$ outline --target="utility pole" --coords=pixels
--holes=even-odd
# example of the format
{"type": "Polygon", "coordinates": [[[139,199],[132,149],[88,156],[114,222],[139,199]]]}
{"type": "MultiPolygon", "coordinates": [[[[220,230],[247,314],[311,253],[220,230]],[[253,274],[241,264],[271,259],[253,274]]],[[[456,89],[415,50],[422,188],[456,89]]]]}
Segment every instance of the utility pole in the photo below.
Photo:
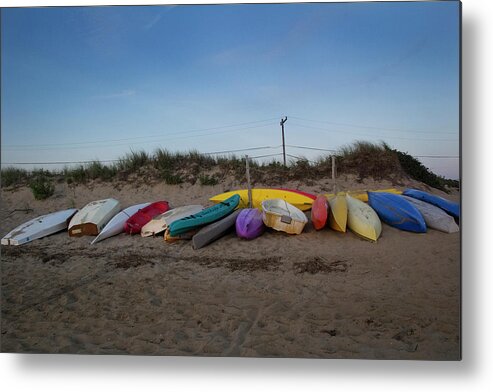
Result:
{"type": "Polygon", "coordinates": [[[285,144],[284,128],[284,124],[287,120],[287,116],[285,116],[284,119],[281,119],[280,123],[282,130],[282,137],[283,155],[284,165],[286,168],[286,161],[285,144]]]}

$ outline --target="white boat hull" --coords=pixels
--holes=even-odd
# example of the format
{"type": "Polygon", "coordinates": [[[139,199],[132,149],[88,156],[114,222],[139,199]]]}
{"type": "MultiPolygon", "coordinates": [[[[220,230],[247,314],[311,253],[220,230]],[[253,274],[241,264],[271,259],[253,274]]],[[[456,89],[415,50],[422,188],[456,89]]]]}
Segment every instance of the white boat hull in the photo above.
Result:
{"type": "Polygon", "coordinates": [[[165,231],[169,225],[173,222],[197,213],[203,210],[203,206],[199,205],[189,205],[175,208],[164,213],[159,215],[142,227],[141,234],[142,237],[147,237],[155,235],[165,231]]]}
{"type": "Polygon", "coordinates": [[[262,218],[265,225],[278,231],[282,231],[291,234],[300,234],[303,230],[308,220],[305,214],[301,210],[281,199],[270,199],[262,201],[262,218]]]}
{"type": "Polygon", "coordinates": [[[140,210],[151,204],[148,202],[131,206],[121,211],[112,218],[106,225],[98,235],[90,244],[94,244],[98,242],[108,238],[119,234],[123,232],[125,223],[129,218],[140,210]]]}
{"type": "Polygon", "coordinates": [[[69,227],[69,236],[98,235],[101,231],[114,215],[116,215],[120,210],[120,204],[117,200],[109,198],[111,199],[98,200],[87,204],[84,208],[77,212],[70,222],[69,227]]]}
{"type": "Polygon", "coordinates": [[[427,226],[427,227],[444,232],[449,233],[459,232],[459,227],[456,223],[453,217],[449,215],[442,209],[431,204],[418,199],[413,198],[408,196],[402,195],[404,198],[412,204],[419,210],[423,217],[427,226]]]}
{"type": "Polygon", "coordinates": [[[31,220],[17,227],[1,239],[1,245],[21,245],[63,230],[67,229],[69,220],[74,216],[78,210],[76,209],[67,209],[69,210],[60,211],[38,217],[31,220]]]}

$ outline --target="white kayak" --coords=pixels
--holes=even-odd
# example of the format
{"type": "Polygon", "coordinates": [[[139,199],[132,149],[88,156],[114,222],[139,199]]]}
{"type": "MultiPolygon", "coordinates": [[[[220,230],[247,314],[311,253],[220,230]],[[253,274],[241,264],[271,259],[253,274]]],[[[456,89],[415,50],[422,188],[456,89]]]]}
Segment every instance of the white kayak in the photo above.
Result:
{"type": "Polygon", "coordinates": [[[98,242],[108,238],[119,234],[123,232],[125,223],[129,218],[140,210],[146,207],[152,203],[147,202],[128,207],[117,214],[109,221],[100,233],[90,244],[94,244],[98,242]]]}
{"type": "Polygon", "coordinates": [[[376,212],[367,204],[351,196],[346,195],[346,199],[348,212],[347,223],[348,228],[356,234],[365,239],[373,241],[377,241],[382,231],[381,221],[376,212]]]}
{"type": "Polygon", "coordinates": [[[302,231],[308,220],[305,214],[301,210],[282,199],[268,199],[261,202],[262,210],[262,218],[265,225],[279,231],[283,231],[290,234],[300,234],[302,231]]]}
{"type": "Polygon", "coordinates": [[[188,205],[186,206],[178,207],[170,210],[153,218],[152,220],[142,227],[141,234],[142,237],[146,237],[155,235],[165,231],[169,225],[173,222],[197,213],[203,210],[203,206],[199,205],[188,205]]]}
{"type": "Polygon", "coordinates": [[[63,230],[67,229],[69,220],[75,215],[78,209],[68,209],[66,210],[52,213],[35,218],[17,227],[1,239],[1,245],[21,245],[63,230]]]}
{"type": "Polygon", "coordinates": [[[449,233],[459,232],[459,227],[456,223],[453,217],[440,208],[424,201],[408,196],[402,195],[403,199],[404,198],[416,207],[422,215],[424,219],[427,226],[433,229],[449,233]]]}
{"type": "Polygon", "coordinates": [[[117,200],[111,198],[109,199],[100,200],[89,203],[82,209],[76,213],[70,222],[69,227],[69,236],[98,235],[101,231],[114,215],[116,215],[120,210],[120,202],[117,200]]]}

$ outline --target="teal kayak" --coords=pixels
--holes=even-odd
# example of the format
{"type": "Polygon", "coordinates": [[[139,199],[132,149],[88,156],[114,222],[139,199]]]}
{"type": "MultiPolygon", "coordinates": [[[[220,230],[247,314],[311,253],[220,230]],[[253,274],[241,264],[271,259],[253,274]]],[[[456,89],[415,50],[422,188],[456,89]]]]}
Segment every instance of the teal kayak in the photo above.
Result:
{"type": "Polygon", "coordinates": [[[205,209],[197,213],[173,222],[169,227],[169,234],[173,237],[214,222],[232,213],[237,207],[240,201],[240,196],[236,194],[229,198],[211,207],[205,209]]]}

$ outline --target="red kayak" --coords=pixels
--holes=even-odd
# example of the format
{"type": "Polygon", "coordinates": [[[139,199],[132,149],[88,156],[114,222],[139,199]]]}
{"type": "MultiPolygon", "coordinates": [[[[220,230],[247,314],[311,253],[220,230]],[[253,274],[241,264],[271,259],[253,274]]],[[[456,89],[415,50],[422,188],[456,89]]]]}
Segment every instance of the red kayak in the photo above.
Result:
{"type": "Polygon", "coordinates": [[[290,191],[291,192],[300,194],[312,199],[313,200],[317,199],[316,198],[316,196],[312,194],[302,191],[293,189],[283,188],[277,188],[277,189],[286,191],[290,191]]]}
{"type": "Polygon", "coordinates": [[[325,227],[327,221],[328,215],[328,210],[329,206],[327,198],[323,195],[318,195],[312,205],[311,214],[311,220],[313,225],[316,230],[319,230],[325,227]]]}
{"type": "Polygon", "coordinates": [[[170,208],[168,202],[164,201],[160,201],[152,203],[143,209],[141,209],[133,215],[125,222],[124,229],[127,234],[137,234],[141,232],[142,227],[155,217],[163,213],[167,212],[170,208]]]}

